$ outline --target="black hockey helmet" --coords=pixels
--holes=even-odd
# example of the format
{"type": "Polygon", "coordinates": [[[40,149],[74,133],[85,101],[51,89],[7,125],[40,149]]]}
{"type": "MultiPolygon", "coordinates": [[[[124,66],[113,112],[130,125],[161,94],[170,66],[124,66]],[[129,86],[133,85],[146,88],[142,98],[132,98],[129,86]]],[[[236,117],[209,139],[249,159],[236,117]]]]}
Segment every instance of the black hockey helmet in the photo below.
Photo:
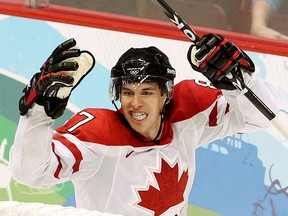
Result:
{"type": "Polygon", "coordinates": [[[151,46],[146,48],[131,48],[127,51],[121,56],[116,64],[111,70],[110,97],[111,101],[115,101],[119,99],[120,95],[121,88],[123,84],[131,83],[135,83],[152,82],[158,83],[163,93],[166,94],[169,99],[172,99],[173,95],[173,91],[174,79],[176,75],[175,69],[171,65],[168,58],[165,54],[155,47],[151,46]]]}

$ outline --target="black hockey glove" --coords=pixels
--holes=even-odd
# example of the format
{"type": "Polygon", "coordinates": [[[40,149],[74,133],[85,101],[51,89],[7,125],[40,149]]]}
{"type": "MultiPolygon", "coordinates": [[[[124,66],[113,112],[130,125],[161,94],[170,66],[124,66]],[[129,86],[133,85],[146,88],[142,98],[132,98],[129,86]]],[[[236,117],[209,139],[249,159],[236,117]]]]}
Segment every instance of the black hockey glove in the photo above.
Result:
{"type": "Polygon", "coordinates": [[[44,106],[45,111],[48,117],[55,119],[63,115],[65,109],[71,92],[92,69],[95,63],[95,59],[91,53],[87,51],[82,51],[75,47],[76,43],[75,39],[69,39],[58,46],[52,53],[40,69],[41,72],[35,74],[30,81],[30,83],[23,89],[24,95],[20,98],[19,105],[20,114],[25,115],[34,103],[44,106]]]}
{"type": "Polygon", "coordinates": [[[212,82],[215,87],[219,89],[232,90],[237,88],[232,84],[235,83],[235,76],[243,81],[242,72],[240,71],[251,73],[255,71],[255,67],[252,61],[245,52],[238,48],[236,45],[219,35],[210,34],[206,34],[201,38],[199,42],[190,46],[187,56],[189,62],[194,70],[200,72],[212,82]]]}

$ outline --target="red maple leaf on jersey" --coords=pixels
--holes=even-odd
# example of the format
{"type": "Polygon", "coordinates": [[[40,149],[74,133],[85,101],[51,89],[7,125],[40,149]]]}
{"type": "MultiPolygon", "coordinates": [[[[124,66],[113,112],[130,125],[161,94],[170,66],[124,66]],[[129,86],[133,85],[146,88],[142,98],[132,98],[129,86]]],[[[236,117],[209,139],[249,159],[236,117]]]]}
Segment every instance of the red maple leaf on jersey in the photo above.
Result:
{"type": "Polygon", "coordinates": [[[183,172],[180,178],[178,178],[178,173],[179,165],[177,162],[172,168],[162,157],[162,165],[159,173],[154,172],[154,175],[157,181],[158,185],[158,189],[151,185],[149,185],[148,190],[138,190],[138,193],[142,200],[137,204],[143,207],[153,211],[155,216],[159,216],[171,207],[176,205],[180,203],[184,200],[183,195],[187,184],[188,178],[188,171],[183,172]]]}

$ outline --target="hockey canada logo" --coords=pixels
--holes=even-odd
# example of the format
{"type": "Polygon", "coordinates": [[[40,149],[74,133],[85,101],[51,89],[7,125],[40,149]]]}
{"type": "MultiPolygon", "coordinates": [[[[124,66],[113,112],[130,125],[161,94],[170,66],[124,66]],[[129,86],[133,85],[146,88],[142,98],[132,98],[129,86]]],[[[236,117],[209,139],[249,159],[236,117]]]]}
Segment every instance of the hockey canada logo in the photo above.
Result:
{"type": "MultiPolygon", "coordinates": [[[[150,182],[145,188],[141,188],[137,189],[139,200],[137,204],[138,206],[147,210],[154,213],[153,215],[157,216],[161,215],[167,211],[172,207],[177,205],[184,201],[183,195],[188,181],[188,171],[183,171],[180,177],[179,174],[179,162],[174,163],[176,164],[171,165],[162,158],[161,159],[161,165],[159,171],[154,171],[150,170],[155,179],[155,183],[150,182]]],[[[181,212],[173,212],[173,215],[177,215],[181,212]]]]}

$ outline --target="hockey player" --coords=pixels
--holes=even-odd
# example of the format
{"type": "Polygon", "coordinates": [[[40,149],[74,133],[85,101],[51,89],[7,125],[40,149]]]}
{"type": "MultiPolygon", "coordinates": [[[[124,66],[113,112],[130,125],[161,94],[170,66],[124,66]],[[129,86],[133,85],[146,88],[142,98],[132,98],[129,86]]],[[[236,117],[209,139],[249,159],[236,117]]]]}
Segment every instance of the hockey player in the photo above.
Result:
{"type": "Polygon", "coordinates": [[[94,66],[94,59],[91,53],[72,48],[73,44],[70,39],[56,49],[41,68],[41,73],[36,74],[24,91],[24,95],[20,100],[20,119],[10,157],[13,176],[17,181],[32,187],[48,187],[71,180],[74,184],[77,207],[131,216],[148,215],[187,215],[188,197],[192,186],[195,173],[195,150],[202,145],[235,133],[246,133],[269,127],[270,123],[247,99],[232,83],[233,79],[228,78],[231,71],[241,67],[236,75],[246,83],[273,111],[278,111],[274,93],[268,84],[256,76],[253,63],[246,54],[231,42],[219,35],[207,34],[196,44],[191,45],[187,55],[193,69],[202,73],[214,84],[197,80],[184,80],[174,86],[173,81],[176,74],[166,55],[155,47],[139,48],[131,48],[122,55],[111,71],[111,80],[110,89],[111,99],[117,109],[116,111],[92,108],[81,110],[61,127],[53,131],[53,124],[56,118],[62,115],[72,90],[94,66]],[[120,105],[116,106],[116,101],[120,101],[120,105]]]}

